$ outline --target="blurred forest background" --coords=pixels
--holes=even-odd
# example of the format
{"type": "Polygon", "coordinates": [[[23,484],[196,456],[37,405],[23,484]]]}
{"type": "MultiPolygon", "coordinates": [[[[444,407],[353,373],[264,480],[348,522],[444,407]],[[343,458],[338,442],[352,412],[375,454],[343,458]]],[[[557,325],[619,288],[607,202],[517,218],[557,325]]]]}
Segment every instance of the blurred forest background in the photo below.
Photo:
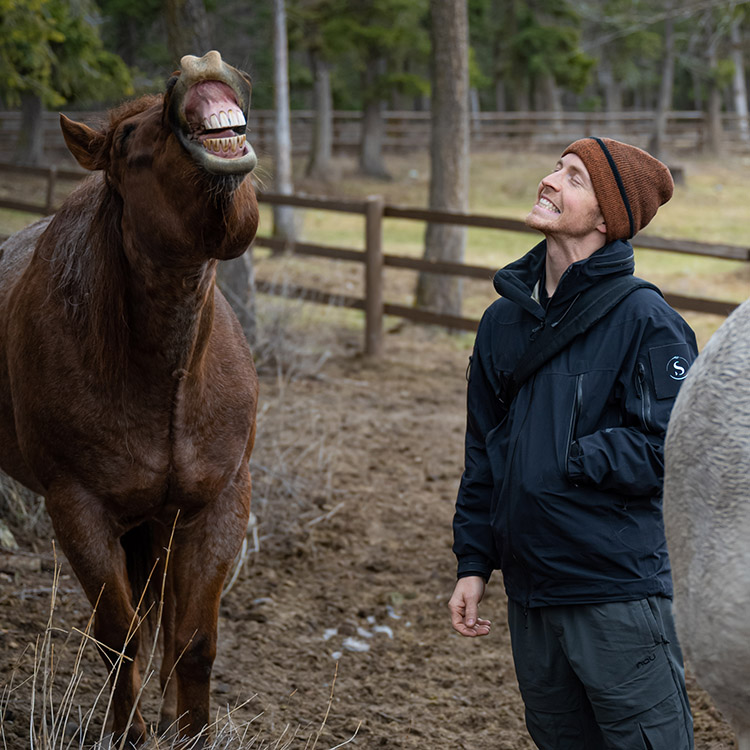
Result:
{"type": "MultiPolygon", "coordinates": [[[[750,119],[748,115],[748,62],[750,58],[750,0],[439,0],[182,0],[0,0],[0,161],[49,166],[69,158],[57,124],[56,110],[79,111],[83,121],[127,97],[160,90],[183,56],[218,49],[226,61],[249,72],[255,82],[247,136],[261,159],[255,178],[263,189],[288,195],[301,185],[311,194],[355,194],[334,159],[356,155],[357,175],[380,182],[362,194],[382,193],[397,173],[387,155],[409,153],[412,161],[429,152],[429,168],[409,168],[408,181],[429,171],[429,195],[418,199],[435,211],[465,212],[482,207],[470,192],[491,196],[489,181],[475,187],[469,164],[481,151],[548,152],[586,135],[606,135],[642,146],[669,164],[677,181],[684,179],[685,160],[704,153],[718,165],[750,157],[750,119]]],[[[252,339],[252,254],[220,267],[219,281],[252,339]]],[[[462,281],[423,271],[416,284],[415,305],[453,315],[462,315],[462,281]]],[[[467,228],[427,220],[422,253],[427,261],[465,262],[467,228]]],[[[301,213],[286,205],[273,205],[273,237],[288,244],[302,238],[301,213]]],[[[314,239],[337,240],[330,223],[314,239]]],[[[492,201],[489,210],[508,213],[511,205],[492,201]]],[[[543,172],[521,178],[533,187],[543,172]]],[[[690,239],[710,240],[704,231],[690,239]]],[[[725,192],[722,217],[729,215],[725,192]]]]}
{"type": "MultiPolygon", "coordinates": [[[[235,0],[0,0],[0,99],[4,108],[25,113],[15,160],[40,161],[38,146],[34,152],[35,127],[43,109],[98,109],[135,94],[159,90],[184,53],[199,54],[216,47],[229,62],[249,71],[254,79],[254,109],[274,109],[274,16],[281,4],[285,10],[289,52],[287,73],[291,111],[332,109],[365,113],[368,143],[378,142],[379,114],[386,110],[429,111],[431,90],[430,53],[433,40],[429,0],[266,0],[250,3],[235,0]]],[[[727,130],[742,141],[749,140],[747,69],[750,45],[750,4],[745,0],[592,0],[460,0],[467,14],[470,112],[545,112],[547,126],[566,112],[655,112],[650,146],[659,153],[665,118],[670,109],[703,114],[706,125],[705,149],[720,150],[727,130]]],[[[361,166],[372,174],[383,166],[377,159],[361,166]]]]}

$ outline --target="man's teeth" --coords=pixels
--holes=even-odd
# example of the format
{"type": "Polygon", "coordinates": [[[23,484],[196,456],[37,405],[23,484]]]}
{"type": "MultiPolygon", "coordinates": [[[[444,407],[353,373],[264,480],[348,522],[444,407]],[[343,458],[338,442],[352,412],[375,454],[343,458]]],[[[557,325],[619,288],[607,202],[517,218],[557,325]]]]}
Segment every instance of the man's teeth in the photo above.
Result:
{"type": "Polygon", "coordinates": [[[246,120],[241,110],[230,109],[226,111],[222,110],[217,113],[213,113],[203,121],[203,126],[205,130],[214,130],[222,128],[231,127],[242,126],[246,125],[246,120]]]}
{"type": "Polygon", "coordinates": [[[552,211],[559,214],[559,209],[550,201],[544,197],[541,197],[538,202],[541,207],[547,210],[552,211]]]}
{"type": "Polygon", "coordinates": [[[216,154],[226,154],[232,152],[241,152],[245,145],[246,137],[244,134],[236,136],[224,138],[207,138],[202,142],[205,149],[216,154]]]}

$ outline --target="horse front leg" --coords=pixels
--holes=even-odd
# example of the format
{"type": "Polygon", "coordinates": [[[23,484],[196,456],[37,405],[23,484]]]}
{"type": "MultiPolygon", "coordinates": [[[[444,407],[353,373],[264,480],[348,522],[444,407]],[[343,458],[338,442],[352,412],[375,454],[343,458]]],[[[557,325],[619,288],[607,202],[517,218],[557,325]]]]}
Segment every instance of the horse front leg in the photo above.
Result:
{"type": "Polygon", "coordinates": [[[175,672],[177,676],[177,711],[180,735],[194,737],[209,725],[210,678],[217,647],[218,616],[221,591],[229,569],[239,550],[247,528],[250,502],[250,487],[249,472],[245,471],[246,476],[226,491],[177,534],[175,541],[175,557],[172,572],[174,585],[175,625],[174,653],[176,661],[175,672]]]}
{"type": "Polygon", "coordinates": [[[137,615],[132,604],[132,594],[127,574],[125,552],[112,530],[112,524],[101,501],[80,488],[69,487],[51,489],[46,498],[46,505],[59,543],[91,604],[95,607],[94,635],[113,687],[111,722],[113,731],[118,741],[125,733],[129,742],[137,744],[146,736],[146,725],[136,705],[140,688],[140,677],[137,666],[137,656],[140,642],[137,615]]]}

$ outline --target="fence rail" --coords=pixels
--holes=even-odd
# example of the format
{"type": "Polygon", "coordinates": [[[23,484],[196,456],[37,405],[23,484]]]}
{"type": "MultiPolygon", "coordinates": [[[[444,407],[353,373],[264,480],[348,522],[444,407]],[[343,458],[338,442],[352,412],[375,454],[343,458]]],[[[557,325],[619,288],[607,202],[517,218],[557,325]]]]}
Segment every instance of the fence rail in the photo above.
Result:
{"type": "MultiPolygon", "coordinates": [[[[504,147],[561,147],[580,137],[591,135],[605,135],[645,147],[654,129],[655,115],[652,111],[592,112],[476,112],[470,117],[471,148],[484,149],[504,147]]],[[[389,111],[384,113],[384,149],[394,151],[424,150],[429,141],[430,127],[430,113],[426,111],[389,111]]],[[[706,114],[700,111],[673,111],[668,114],[666,138],[670,150],[698,150],[711,143],[709,123],[706,114]]],[[[361,137],[361,113],[353,111],[334,111],[333,116],[333,149],[341,154],[358,149],[361,137]]],[[[251,110],[248,122],[248,135],[259,154],[272,154],[275,134],[275,112],[271,110],[251,110]]],[[[44,112],[42,116],[45,158],[51,163],[69,162],[70,156],[62,137],[57,112],[44,112]]],[[[723,113],[721,117],[722,140],[727,150],[750,153],[750,135],[745,121],[734,113],[723,113]]],[[[292,110],[291,115],[291,138],[294,151],[299,154],[309,153],[315,114],[313,110],[292,110]]],[[[0,111],[0,160],[9,161],[12,157],[21,124],[20,111],[0,111]]],[[[81,111],[67,113],[94,126],[106,121],[106,113],[101,111],[81,111]]]]}
{"type": "MultiPolygon", "coordinates": [[[[302,286],[277,285],[261,280],[256,281],[256,290],[273,295],[293,295],[312,302],[327,303],[365,311],[365,353],[376,356],[381,353],[383,341],[383,316],[390,315],[421,323],[444,326],[452,329],[475,331],[479,321],[472,318],[444,314],[420,308],[391,303],[384,300],[384,268],[389,267],[486,280],[492,278],[496,269],[492,267],[417,258],[386,253],[383,248],[383,219],[391,218],[485,228],[503,231],[532,232],[521,220],[486,215],[433,210],[385,204],[381,196],[372,196],[365,200],[349,200],[259,192],[259,201],[271,204],[363,215],[364,221],[364,250],[305,242],[291,242],[266,236],[257,236],[253,244],[277,251],[290,251],[296,254],[360,263],[364,266],[364,297],[360,298],[302,286]]],[[[638,235],[632,243],[637,248],[750,262],[750,246],[698,242],[687,240],[638,235]]],[[[55,183],[58,179],[77,180],[86,174],[80,171],[21,167],[0,163],[0,172],[33,174],[47,179],[45,204],[33,204],[15,200],[0,199],[0,207],[41,215],[52,213],[57,208],[53,204],[55,183]]],[[[683,295],[665,291],[665,298],[674,308],[724,316],[729,315],[738,303],[708,298],[683,295]]]]}

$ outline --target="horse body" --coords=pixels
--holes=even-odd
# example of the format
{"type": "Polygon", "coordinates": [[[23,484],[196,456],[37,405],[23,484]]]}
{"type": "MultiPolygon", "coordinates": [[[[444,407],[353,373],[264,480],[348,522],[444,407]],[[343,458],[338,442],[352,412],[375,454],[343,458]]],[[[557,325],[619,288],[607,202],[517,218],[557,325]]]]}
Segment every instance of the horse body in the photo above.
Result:
{"type": "Polygon", "coordinates": [[[750,301],[745,301],[717,330],[692,366],[676,399],[666,436],[664,502],[665,524],[675,584],[675,608],[676,624],[685,655],[698,680],[736,732],[740,750],[750,750],[750,586],[750,382],[747,377],[750,355],[750,301]]]}
{"type": "MultiPolygon", "coordinates": [[[[241,328],[215,283],[216,261],[241,255],[255,236],[259,215],[252,186],[244,177],[255,165],[254,154],[223,117],[230,110],[231,123],[239,128],[249,105],[250,82],[213,52],[203,58],[183,57],[181,74],[172,79],[164,97],[147,97],[112,113],[108,129],[99,132],[62,117],[63,132],[73,154],[86,168],[104,171],[78,187],[57,214],[12,237],[0,250],[0,466],[18,480],[44,495],[58,539],[92,604],[96,604],[95,633],[107,664],[123,647],[127,658],[117,669],[112,727],[117,735],[126,731],[139,687],[136,659],[140,638],[133,604],[144,581],[132,578],[134,560],[149,569],[151,549],[163,559],[174,533],[163,601],[164,656],[160,678],[167,695],[161,714],[164,724],[181,717],[181,730],[195,736],[208,722],[209,677],[215,653],[219,598],[224,579],[245,534],[250,504],[249,458],[255,434],[257,378],[241,328]]],[[[134,741],[145,735],[145,725],[137,708],[128,735],[134,741]]]]}

